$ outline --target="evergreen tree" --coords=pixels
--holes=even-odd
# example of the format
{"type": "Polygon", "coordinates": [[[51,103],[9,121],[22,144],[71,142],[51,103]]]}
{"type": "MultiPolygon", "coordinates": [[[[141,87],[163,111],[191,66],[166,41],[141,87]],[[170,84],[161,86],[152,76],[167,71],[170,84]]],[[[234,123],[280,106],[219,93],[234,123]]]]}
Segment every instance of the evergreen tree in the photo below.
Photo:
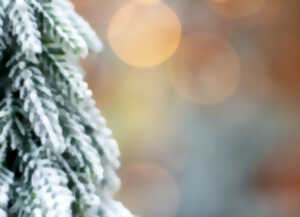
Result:
{"type": "Polygon", "coordinates": [[[119,165],[118,157],[119,153],[116,141],[111,137],[111,132],[106,126],[105,120],[96,108],[89,89],[83,79],[83,72],[79,66],[78,61],[80,57],[85,57],[89,51],[101,51],[101,44],[96,35],[91,28],[74,10],[72,3],[67,0],[0,0],[0,135],[0,217],[132,217],[131,213],[118,202],[112,199],[112,195],[118,188],[120,184],[115,172],[119,165]]]}

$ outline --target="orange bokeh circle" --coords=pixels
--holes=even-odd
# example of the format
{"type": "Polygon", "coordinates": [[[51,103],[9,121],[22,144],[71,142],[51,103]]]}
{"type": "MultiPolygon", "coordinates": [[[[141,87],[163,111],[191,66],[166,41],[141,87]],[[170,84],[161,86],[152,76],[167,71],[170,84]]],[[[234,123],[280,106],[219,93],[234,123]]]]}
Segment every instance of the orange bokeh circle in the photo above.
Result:
{"type": "Polygon", "coordinates": [[[173,59],[170,74],[170,81],[181,96],[195,103],[206,105],[211,105],[220,103],[224,101],[229,97],[233,95],[238,86],[240,79],[240,60],[238,54],[228,41],[221,37],[215,35],[204,33],[194,33],[183,37],[181,45],[173,59]]]}
{"type": "Polygon", "coordinates": [[[207,0],[209,5],[219,14],[227,18],[237,18],[246,17],[254,14],[261,10],[264,6],[265,2],[265,0],[207,0]]]}

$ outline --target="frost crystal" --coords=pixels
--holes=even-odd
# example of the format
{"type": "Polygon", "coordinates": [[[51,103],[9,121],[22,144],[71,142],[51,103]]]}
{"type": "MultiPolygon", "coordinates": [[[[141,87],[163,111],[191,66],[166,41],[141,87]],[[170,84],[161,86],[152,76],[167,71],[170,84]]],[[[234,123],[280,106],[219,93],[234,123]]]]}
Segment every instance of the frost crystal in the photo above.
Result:
{"type": "Polygon", "coordinates": [[[97,108],[79,67],[79,58],[87,55],[88,51],[96,52],[102,50],[102,44],[88,23],[81,18],[75,11],[73,6],[69,0],[0,0],[0,65],[1,69],[0,96],[0,217],[14,216],[19,217],[132,217],[131,213],[118,202],[113,200],[112,195],[121,186],[115,171],[119,166],[119,152],[117,143],[112,137],[112,133],[106,126],[106,122],[97,108]]]}

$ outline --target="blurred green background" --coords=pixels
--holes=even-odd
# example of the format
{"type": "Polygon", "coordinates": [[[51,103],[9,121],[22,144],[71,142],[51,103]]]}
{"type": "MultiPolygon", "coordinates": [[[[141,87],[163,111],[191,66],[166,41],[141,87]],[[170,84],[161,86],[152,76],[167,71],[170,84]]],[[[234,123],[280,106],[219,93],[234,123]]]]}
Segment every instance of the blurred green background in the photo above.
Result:
{"type": "Polygon", "coordinates": [[[300,71],[300,0],[116,0],[73,0],[76,9],[92,26],[103,41],[104,49],[102,53],[90,55],[88,59],[81,61],[87,73],[87,79],[98,105],[119,142],[122,155],[122,167],[119,172],[123,186],[117,197],[137,215],[145,217],[286,217],[300,217],[300,148],[299,143],[300,71]]]}

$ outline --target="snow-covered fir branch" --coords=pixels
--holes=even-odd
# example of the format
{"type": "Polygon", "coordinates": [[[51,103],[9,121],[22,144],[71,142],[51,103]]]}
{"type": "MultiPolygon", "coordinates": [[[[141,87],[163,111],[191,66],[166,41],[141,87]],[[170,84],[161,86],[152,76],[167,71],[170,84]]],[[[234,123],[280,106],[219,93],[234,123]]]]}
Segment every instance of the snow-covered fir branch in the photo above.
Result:
{"type": "Polygon", "coordinates": [[[10,199],[9,195],[11,186],[13,182],[13,178],[14,174],[12,172],[1,166],[0,167],[0,217],[7,217],[7,214],[8,204],[10,200],[10,199]]]}
{"type": "Polygon", "coordinates": [[[115,171],[119,166],[119,152],[117,143],[112,137],[112,133],[106,126],[106,122],[97,108],[79,65],[79,58],[87,55],[88,51],[98,51],[102,50],[102,44],[88,23],[77,14],[71,2],[67,0],[0,0],[0,150],[0,217],[118,217],[132,217],[131,213],[118,202],[113,200],[112,195],[121,185],[115,171]]]}

